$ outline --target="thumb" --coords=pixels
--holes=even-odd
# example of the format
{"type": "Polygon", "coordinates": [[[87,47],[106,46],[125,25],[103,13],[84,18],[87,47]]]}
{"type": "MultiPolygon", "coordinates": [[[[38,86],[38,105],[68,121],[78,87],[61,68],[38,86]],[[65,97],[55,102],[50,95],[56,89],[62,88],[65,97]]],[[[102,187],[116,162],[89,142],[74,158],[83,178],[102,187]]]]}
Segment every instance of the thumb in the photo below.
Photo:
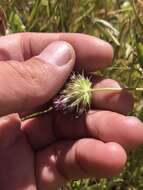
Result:
{"type": "Polygon", "coordinates": [[[0,62],[0,87],[1,85],[0,92],[0,115],[8,114],[10,113],[28,111],[28,110],[45,103],[57,93],[67,79],[73,68],[75,60],[75,54],[73,49],[69,43],[61,41],[57,41],[52,43],[37,56],[30,59],[24,62],[8,61],[0,62]]]}

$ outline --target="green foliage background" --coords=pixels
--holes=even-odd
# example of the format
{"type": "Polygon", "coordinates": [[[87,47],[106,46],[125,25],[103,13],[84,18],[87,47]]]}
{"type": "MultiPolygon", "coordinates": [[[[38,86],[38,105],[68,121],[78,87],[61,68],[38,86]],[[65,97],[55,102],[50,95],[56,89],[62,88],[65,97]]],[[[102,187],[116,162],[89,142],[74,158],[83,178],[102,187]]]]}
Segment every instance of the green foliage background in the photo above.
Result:
{"type": "MultiPolygon", "coordinates": [[[[90,34],[101,38],[113,44],[115,54],[113,64],[111,67],[99,73],[100,74],[117,80],[127,86],[135,88],[138,87],[143,87],[143,13],[143,0],[69,0],[1,0],[0,3],[4,10],[6,15],[6,22],[0,22],[0,30],[1,34],[5,34],[5,26],[7,22],[7,28],[6,33],[30,31],[39,32],[80,32],[90,34]]],[[[62,189],[83,190],[143,190],[143,147],[134,152],[129,152],[129,159],[125,169],[120,175],[112,179],[104,179],[98,180],[94,179],[90,179],[72,182],[62,189]]],[[[134,90],[135,102],[135,106],[133,111],[131,114],[136,116],[143,120],[143,110],[142,93],[136,93],[134,90]]]]}

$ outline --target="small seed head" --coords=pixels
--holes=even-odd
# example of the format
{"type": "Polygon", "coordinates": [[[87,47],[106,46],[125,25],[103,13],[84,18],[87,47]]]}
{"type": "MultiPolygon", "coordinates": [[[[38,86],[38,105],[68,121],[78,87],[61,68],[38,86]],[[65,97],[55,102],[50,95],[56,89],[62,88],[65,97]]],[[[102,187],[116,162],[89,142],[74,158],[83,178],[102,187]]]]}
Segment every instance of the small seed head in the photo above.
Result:
{"type": "Polygon", "coordinates": [[[56,109],[57,110],[62,110],[65,112],[70,112],[74,113],[75,111],[76,116],[79,115],[80,115],[85,111],[90,108],[91,101],[92,95],[92,83],[89,78],[84,76],[84,74],[77,74],[73,73],[71,77],[69,82],[65,85],[65,88],[61,91],[59,95],[54,101],[54,106],[56,109]]]}

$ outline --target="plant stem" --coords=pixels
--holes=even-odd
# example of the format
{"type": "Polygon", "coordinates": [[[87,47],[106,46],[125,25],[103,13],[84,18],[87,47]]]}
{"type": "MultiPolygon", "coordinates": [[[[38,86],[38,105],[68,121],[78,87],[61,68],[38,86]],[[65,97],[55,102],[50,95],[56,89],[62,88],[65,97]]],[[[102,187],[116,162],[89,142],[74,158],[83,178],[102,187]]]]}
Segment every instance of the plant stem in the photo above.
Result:
{"type": "Polygon", "coordinates": [[[121,87],[118,88],[110,87],[107,87],[103,88],[95,88],[91,89],[91,92],[116,92],[124,90],[134,91],[132,90],[139,91],[143,91],[143,88],[139,88],[129,87],[119,88],[121,87]]]}
{"type": "Polygon", "coordinates": [[[46,114],[53,109],[53,107],[49,107],[48,109],[34,113],[21,118],[21,121],[25,121],[25,120],[29,119],[42,115],[46,114]]]}

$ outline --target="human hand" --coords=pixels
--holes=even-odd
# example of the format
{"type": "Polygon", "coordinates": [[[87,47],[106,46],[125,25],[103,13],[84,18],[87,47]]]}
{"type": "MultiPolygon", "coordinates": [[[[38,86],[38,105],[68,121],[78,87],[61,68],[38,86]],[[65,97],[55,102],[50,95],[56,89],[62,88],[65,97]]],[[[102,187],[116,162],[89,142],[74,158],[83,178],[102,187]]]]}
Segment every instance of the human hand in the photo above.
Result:
{"type": "MultiPolygon", "coordinates": [[[[23,34],[15,34],[0,38],[0,82],[1,86],[0,93],[0,127],[0,189],[5,190],[11,189],[12,190],[55,190],[60,186],[72,179],[78,179],[88,177],[110,177],[118,174],[124,166],[127,157],[125,150],[135,148],[143,143],[143,127],[141,122],[136,118],[122,115],[127,113],[132,109],[133,101],[131,94],[126,92],[94,94],[93,97],[94,110],[90,110],[89,112],[78,119],[74,119],[68,115],[64,115],[55,111],[51,111],[44,115],[36,118],[29,119],[23,122],[20,120],[19,115],[23,112],[31,112],[43,105],[55,95],[68,77],[73,68],[76,54],[76,58],[75,69],[81,70],[83,69],[87,72],[103,68],[111,64],[113,55],[112,49],[110,45],[100,40],[90,36],[79,34],[54,34],[27,33],[23,34]],[[51,43],[54,41],[66,41],[70,43],[74,49],[66,42],[57,42],[51,43]]],[[[110,79],[101,79],[97,78],[95,81],[95,86],[102,87],[119,87],[118,83],[110,79]]]]}

